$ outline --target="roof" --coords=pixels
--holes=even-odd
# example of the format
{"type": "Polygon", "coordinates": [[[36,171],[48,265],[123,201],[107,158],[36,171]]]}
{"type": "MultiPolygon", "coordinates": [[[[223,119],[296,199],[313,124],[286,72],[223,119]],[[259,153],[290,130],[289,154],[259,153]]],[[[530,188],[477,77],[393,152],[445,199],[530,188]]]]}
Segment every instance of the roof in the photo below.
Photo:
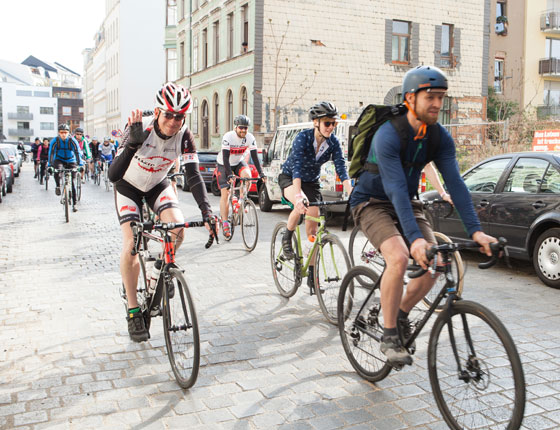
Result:
{"type": "MultiPolygon", "coordinates": [[[[14,82],[20,84],[29,85],[33,85],[34,81],[32,76],[28,67],[22,64],[12,62],[4,60],[0,60],[0,76],[5,76],[8,82],[14,82]]],[[[2,80],[0,77],[0,81],[2,80]]]]}
{"type": "Polygon", "coordinates": [[[47,71],[57,72],[57,70],[47,63],[44,62],[31,55],[30,55],[20,64],[22,64],[33,67],[42,67],[47,71]]]}

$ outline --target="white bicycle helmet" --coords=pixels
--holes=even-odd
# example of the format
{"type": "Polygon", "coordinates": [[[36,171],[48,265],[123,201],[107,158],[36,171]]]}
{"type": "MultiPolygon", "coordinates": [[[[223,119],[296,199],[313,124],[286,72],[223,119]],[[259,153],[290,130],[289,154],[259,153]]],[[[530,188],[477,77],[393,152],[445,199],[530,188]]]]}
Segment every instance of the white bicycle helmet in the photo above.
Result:
{"type": "Polygon", "coordinates": [[[156,107],[163,110],[175,113],[190,113],[192,110],[192,100],[190,92],[185,88],[183,86],[168,82],[156,93],[156,107]]]}

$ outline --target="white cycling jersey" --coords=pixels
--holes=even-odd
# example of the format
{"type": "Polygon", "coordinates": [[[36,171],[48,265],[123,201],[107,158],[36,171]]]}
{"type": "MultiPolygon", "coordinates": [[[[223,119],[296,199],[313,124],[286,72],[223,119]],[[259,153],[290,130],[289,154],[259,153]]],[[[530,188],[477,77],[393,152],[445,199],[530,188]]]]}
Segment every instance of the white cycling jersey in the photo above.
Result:
{"type": "Polygon", "coordinates": [[[245,152],[253,149],[257,150],[257,146],[255,138],[251,133],[247,132],[246,137],[241,139],[234,130],[232,130],[224,134],[222,142],[222,151],[219,152],[217,159],[217,164],[223,165],[223,150],[229,150],[230,152],[229,162],[230,166],[237,166],[241,161],[245,152]]]}

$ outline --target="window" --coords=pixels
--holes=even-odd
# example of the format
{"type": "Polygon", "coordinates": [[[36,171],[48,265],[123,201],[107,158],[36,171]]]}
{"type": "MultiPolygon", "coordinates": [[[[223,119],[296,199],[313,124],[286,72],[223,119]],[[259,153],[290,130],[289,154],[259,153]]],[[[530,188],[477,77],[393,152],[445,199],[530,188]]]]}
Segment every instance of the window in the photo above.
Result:
{"type": "Polygon", "coordinates": [[[54,113],[54,109],[51,107],[40,107],[40,114],[53,115],[54,113]]]}
{"type": "Polygon", "coordinates": [[[16,90],[16,95],[19,96],[32,96],[32,91],[26,90],[16,90]]]}
{"type": "Polygon", "coordinates": [[[546,80],[544,83],[544,105],[549,106],[560,106],[560,82],[556,81],[550,81],[546,80]]]}
{"type": "Polygon", "coordinates": [[[207,29],[202,30],[202,69],[206,69],[208,66],[208,46],[207,29]]]}
{"type": "Polygon", "coordinates": [[[560,172],[550,165],[549,165],[548,169],[543,179],[540,192],[545,193],[553,193],[560,194],[560,172]]]}
{"type": "Polygon", "coordinates": [[[32,94],[36,97],[50,97],[50,95],[48,91],[34,91],[34,94],[32,94]]]}
{"type": "Polygon", "coordinates": [[[213,99],[214,113],[213,111],[214,121],[214,133],[217,134],[219,133],[219,98],[217,93],[215,93],[213,99]]]}
{"type": "Polygon", "coordinates": [[[185,42],[180,42],[179,57],[179,77],[183,77],[185,75],[184,70],[185,49],[185,42]]]}
{"type": "Polygon", "coordinates": [[[193,103],[192,122],[192,130],[193,134],[197,135],[198,133],[198,101],[196,98],[193,103]]]}
{"type": "Polygon", "coordinates": [[[496,93],[500,94],[503,92],[504,74],[504,61],[505,60],[496,58],[495,60],[494,73],[494,89],[496,93]]]}
{"type": "Polygon", "coordinates": [[[545,51],[546,58],[560,58],[560,39],[547,38],[546,40],[545,51]]]}
{"type": "Polygon", "coordinates": [[[198,69],[198,35],[194,35],[193,45],[192,64],[192,68],[195,73],[198,69]]]}
{"type": "Polygon", "coordinates": [[[220,41],[219,36],[219,21],[217,21],[213,24],[214,38],[214,64],[217,64],[219,61],[219,45],[220,41]]]}
{"type": "Polygon", "coordinates": [[[440,63],[441,67],[449,68],[453,67],[453,34],[454,26],[451,24],[442,24],[441,50],[441,56],[440,63]]]}
{"type": "Polygon", "coordinates": [[[480,192],[491,193],[493,192],[500,177],[504,169],[510,162],[512,158],[504,158],[502,159],[494,160],[483,164],[472,170],[463,178],[467,187],[470,192],[480,192]]]}
{"type": "Polygon", "coordinates": [[[71,116],[72,114],[72,110],[70,106],[63,106],[62,109],[62,115],[65,116],[71,116]]]}
{"type": "Polygon", "coordinates": [[[28,114],[29,112],[29,106],[17,106],[17,113],[20,114],[28,114]]]}
{"type": "Polygon", "coordinates": [[[41,122],[40,125],[40,129],[43,130],[54,130],[54,123],[48,122],[41,122]]]}
{"type": "Polygon", "coordinates": [[[442,107],[439,113],[438,118],[438,122],[443,125],[447,125],[451,123],[451,98],[444,95],[442,107]]]}
{"type": "Polygon", "coordinates": [[[228,59],[233,57],[233,36],[234,38],[233,27],[234,23],[233,22],[233,13],[229,13],[227,17],[227,57],[228,59]]]}
{"type": "Polygon", "coordinates": [[[248,20],[249,22],[248,13],[248,4],[246,4],[241,7],[242,13],[242,46],[241,53],[245,53],[248,51],[249,33],[249,27],[248,20]]]}
{"type": "Polygon", "coordinates": [[[177,1],[175,0],[167,0],[167,21],[166,25],[171,26],[173,26],[177,24],[177,1]]]}
{"type": "Polygon", "coordinates": [[[241,114],[246,115],[248,115],[248,100],[247,91],[245,87],[242,87],[241,92],[241,114]]]}
{"type": "Polygon", "coordinates": [[[506,8],[506,0],[496,0],[496,17],[495,32],[498,34],[505,34],[506,32],[507,17],[506,8]]]}
{"type": "Polygon", "coordinates": [[[174,48],[171,48],[167,49],[167,81],[175,81],[177,78],[177,56],[176,49],[174,48]]]}
{"type": "Polygon", "coordinates": [[[392,43],[392,63],[408,64],[410,61],[410,57],[409,53],[410,49],[410,24],[409,22],[393,20],[392,43]]]}
{"type": "Polygon", "coordinates": [[[20,130],[26,130],[30,128],[29,122],[17,122],[17,129],[20,130]]]}
{"type": "Polygon", "coordinates": [[[541,184],[545,171],[549,164],[548,161],[534,158],[520,158],[516,163],[509,176],[504,187],[504,192],[529,193],[537,193],[541,184]]]}
{"type": "Polygon", "coordinates": [[[230,89],[227,93],[227,130],[232,130],[233,128],[233,95],[231,90],[230,89]]]}

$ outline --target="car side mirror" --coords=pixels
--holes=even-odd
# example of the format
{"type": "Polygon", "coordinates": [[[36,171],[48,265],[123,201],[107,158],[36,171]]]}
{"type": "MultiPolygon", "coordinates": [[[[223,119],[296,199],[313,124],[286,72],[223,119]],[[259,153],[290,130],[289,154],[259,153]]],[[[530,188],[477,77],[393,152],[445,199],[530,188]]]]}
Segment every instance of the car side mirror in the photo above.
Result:
{"type": "Polygon", "coordinates": [[[10,161],[6,160],[1,160],[0,163],[0,165],[9,165],[10,163],[10,161]]]}

